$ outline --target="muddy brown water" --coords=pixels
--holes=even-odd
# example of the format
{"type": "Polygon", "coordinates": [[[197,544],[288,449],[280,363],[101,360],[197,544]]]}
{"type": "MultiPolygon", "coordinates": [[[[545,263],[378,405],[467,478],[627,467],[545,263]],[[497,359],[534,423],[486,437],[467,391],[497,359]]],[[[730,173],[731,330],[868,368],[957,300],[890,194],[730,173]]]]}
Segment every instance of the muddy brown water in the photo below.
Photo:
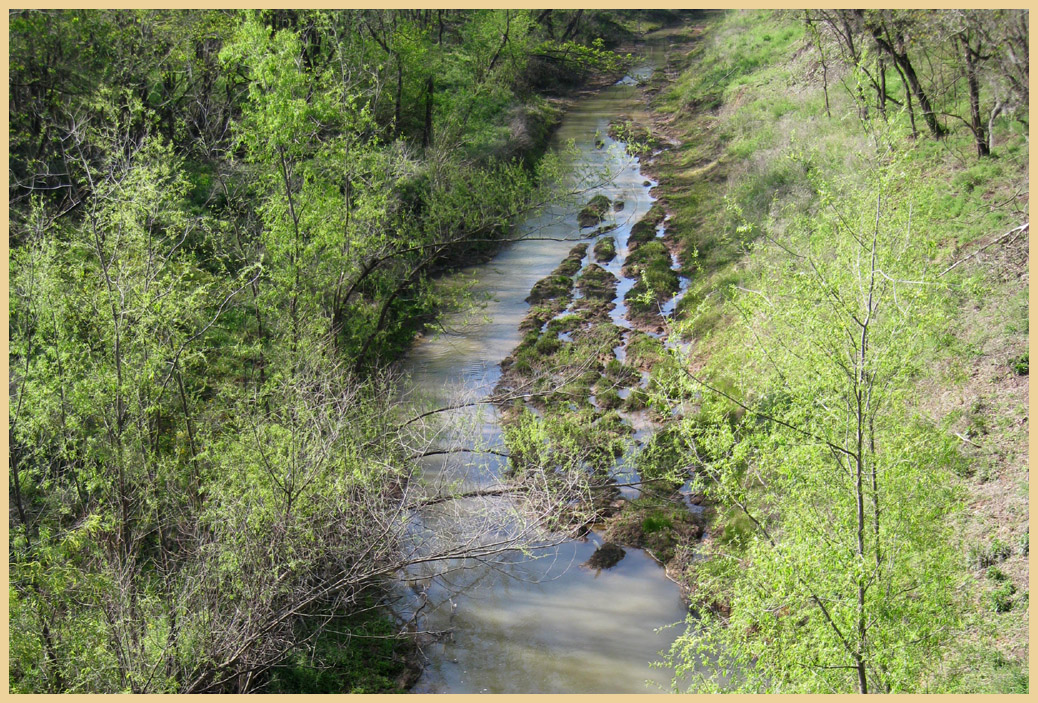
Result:
{"type": "MultiPolygon", "coordinates": [[[[569,540],[524,554],[503,553],[477,562],[456,562],[445,575],[443,563],[403,574],[400,585],[404,615],[418,611],[417,627],[428,634],[420,640],[427,665],[413,692],[427,693],[633,693],[669,690],[671,671],[651,666],[682,630],[686,612],[677,587],[654,560],[641,550],[629,549],[617,565],[601,572],[581,566],[603,541],[594,532],[585,541],[569,540]]],[[[618,227],[606,235],[615,238],[618,256],[606,267],[621,279],[619,299],[633,283],[620,274],[631,226],[647,212],[653,201],[638,163],[607,135],[610,119],[640,111],[634,82],[649,75],[660,58],[661,48],[649,44],[628,76],[615,85],[578,100],[567,113],[554,138],[554,148],[575,145],[573,172],[608,170],[613,178],[582,193],[580,203],[557,207],[519,225],[521,233],[573,241],[530,240],[512,244],[487,263],[468,269],[477,293],[490,298],[481,309],[448,319],[445,331],[419,341],[402,364],[416,388],[429,402],[443,404],[487,395],[500,377],[500,362],[520,341],[518,325],[530,306],[524,301],[534,283],[550,273],[576,243],[597,241],[581,237],[576,215],[581,204],[597,192],[625,202],[624,209],[611,215],[618,227]]],[[[507,533],[521,519],[510,511],[507,497],[451,501],[419,515],[414,530],[425,538],[464,541],[467,534],[507,533]]],[[[448,487],[469,489],[497,485],[504,460],[494,455],[473,453],[430,458],[425,465],[422,490],[434,494],[448,487]]],[[[455,426],[458,437],[442,436],[443,443],[481,440],[485,446],[501,446],[500,428],[494,408],[456,410],[445,427],[455,426]]],[[[620,304],[612,317],[621,327],[628,327],[620,304]]]]}

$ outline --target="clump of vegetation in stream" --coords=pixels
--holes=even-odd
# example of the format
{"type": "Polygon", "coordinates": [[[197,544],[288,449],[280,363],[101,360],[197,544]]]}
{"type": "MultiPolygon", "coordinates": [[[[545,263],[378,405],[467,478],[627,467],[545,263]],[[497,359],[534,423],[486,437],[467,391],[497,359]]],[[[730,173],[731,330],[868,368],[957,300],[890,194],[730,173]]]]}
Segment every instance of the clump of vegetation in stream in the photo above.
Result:
{"type": "Polygon", "coordinates": [[[586,266],[574,283],[573,274],[577,273],[588,247],[585,243],[573,248],[567,257],[550,275],[536,284],[528,300],[537,303],[519,324],[524,336],[517,348],[502,362],[502,376],[497,387],[499,394],[520,388],[540,395],[532,402],[546,404],[566,396],[573,402],[586,402],[594,379],[586,380],[585,375],[598,375],[612,356],[612,348],[621,343],[620,332],[609,320],[608,314],[615,306],[617,280],[615,276],[596,264],[586,266]],[[575,287],[581,294],[577,300],[572,299],[575,287]]]}
{"type": "Polygon", "coordinates": [[[578,222],[581,228],[593,227],[601,222],[606,214],[610,210],[611,200],[606,196],[602,194],[597,194],[591,198],[584,208],[578,214],[578,222]]]}
{"type": "Polygon", "coordinates": [[[540,417],[517,401],[512,407],[504,427],[504,441],[509,450],[509,479],[520,486],[528,475],[541,483],[538,488],[554,494],[553,503],[567,504],[568,508],[551,516],[550,528],[567,531],[591,524],[617,500],[620,494],[608,472],[627,449],[627,438],[632,431],[614,412],[601,412],[586,404],[546,405],[540,417]],[[544,474],[545,467],[552,467],[548,473],[544,474]]]}
{"type": "Polygon", "coordinates": [[[666,566],[680,557],[684,557],[684,551],[694,546],[703,534],[706,517],[691,513],[681,501],[656,495],[648,495],[628,502],[619,513],[606,522],[604,538],[612,542],[645,549],[655,558],[666,566]]]}
{"type": "Polygon", "coordinates": [[[653,240],[657,238],[657,230],[660,224],[664,219],[666,214],[664,208],[656,201],[650,208],[646,215],[636,223],[632,227],[628,242],[631,249],[635,249],[642,244],[653,240]]]}
{"type": "Polygon", "coordinates": [[[619,360],[614,358],[609,360],[606,364],[603,373],[603,382],[607,381],[618,387],[628,387],[636,382],[639,377],[637,371],[619,360]]]}
{"type": "Polygon", "coordinates": [[[603,237],[596,242],[593,251],[596,261],[600,263],[607,263],[613,260],[617,255],[615,240],[611,237],[603,237]]]}
{"type": "Polygon", "coordinates": [[[541,303],[547,301],[557,300],[569,295],[572,289],[574,281],[568,276],[556,274],[552,274],[536,283],[525,301],[532,303],[541,303]]]}
{"type": "Polygon", "coordinates": [[[658,320],[660,305],[670,299],[680,289],[680,281],[677,273],[671,268],[672,262],[670,253],[661,241],[655,240],[642,244],[628,255],[623,271],[626,276],[637,279],[635,286],[625,296],[629,319],[647,324],[658,320]]]}
{"type": "Polygon", "coordinates": [[[664,144],[659,136],[653,132],[649,126],[636,122],[625,116],[621,116],[610,123],[608,133],[610,137],[624,144],[627,151],[633,155],[640,156],[650,153],[659,149],[664,144]]]}
{"type": "Polygon", "coordinates": [[[588,244],[582,243],[573,247],[566,257],[553,272],[554,274],[572,277],[581,269],[581,263],[587,252],[588,244]]]}
{"type": "Polygon", "coordinates": [[[662,362],[665,357],[665,351],[663,343],[658,339],[643,332],[632,330],[629,334],[627,346],[627,360],[630,365],[644,370],[648,370],[662,362]]]}
{"type": "Polygon", "coordinates": [[[580,264],[587,250],[587,244],[579,244],[572,249],[568,255],[552,273],[535,284],[525,301],[532,304],[542,304],[547,303],[547,307],[557,312],[565,308],[571,298],[574,284],[573,275],[580,270],[580,264]]]}
{"type": "Polygon", "coordinates": [[[584,270],[577,283],[582,296],[574,305],[575,310],[586,311],[589,320],[604,323],[608,321],[608,313],[615,308],[615,301],[618,279],[614,275],[597,264],[590,264],[584,270]]]}

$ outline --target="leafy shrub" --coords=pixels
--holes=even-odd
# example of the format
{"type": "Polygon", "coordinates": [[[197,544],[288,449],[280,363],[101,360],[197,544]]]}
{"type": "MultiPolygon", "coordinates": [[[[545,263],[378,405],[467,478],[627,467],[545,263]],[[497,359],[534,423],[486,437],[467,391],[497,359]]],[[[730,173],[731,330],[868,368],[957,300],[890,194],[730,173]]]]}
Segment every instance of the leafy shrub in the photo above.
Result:
{"type": "Polygon", "coordinates": [[[1005,561],[1012,553],[1012,548],[1007,544],[998,538],[994,538],[987,547],[979,546],[971,547],[969,551],[969,559],[975,568],[984,569],[998,563],[1005,561]]]}
{"type": "Polygon", "coordinates": [[[1012,597],[1016,592],[1016,587],[1011,583],[1006,580],[988,594],[989,604],[992,610],[997,613],[1009,612],[1012,608],[1013,604],[1012,597]]]}
{"type": "Polygon", "coordinates": [[[1028,375],[1029,367],[1029,352],[1025,351],[1022,355],[1010,360],[1010,366],[1016,375],[1028,375]]]}
{"type": "Polygon", "coordinates": [[[1008,576],[999,568],[996,566],[990,566],[986,572],[986,576],[989,580],[997,582],[1004,582],[1008,580],[1008,576]]]}

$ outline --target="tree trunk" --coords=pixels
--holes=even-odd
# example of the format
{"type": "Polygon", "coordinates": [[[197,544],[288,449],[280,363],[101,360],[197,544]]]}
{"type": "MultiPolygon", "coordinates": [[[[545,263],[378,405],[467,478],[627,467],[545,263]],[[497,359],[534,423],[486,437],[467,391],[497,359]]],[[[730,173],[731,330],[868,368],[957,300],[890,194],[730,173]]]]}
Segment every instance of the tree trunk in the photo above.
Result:
{"type": "Polygon", "coordinates": [[[402,92],[403,82],[402,59],[398,51],[396,55],[397,78],[397,82],[395,99],[394,118],[394,131],[396,136],[400,136],[402,127],[401,126],[402,92]]]}
{"type": "Polygon", "coordinates": [[[576,28],[583,14],[583,10],[577,10],[573,18],[567,25],[561,38],[561,41],[565,42],[571,35],[575,33],[576,28]]]}
{"type": "Polygon", "coordinates": [[[918,137],[918,130],[916,125],[911,88],[900,67],[895,63],[894,65],[901,79],[905,89],[906,104],[910,120],[913,140],[918,137]]]}
{"type": "Polygon", "coordinates": [[[1005,104],[1002,100],[997,99],[989,115],[987,132],[988,142],[988,154],[994,149],[994,124],[996,117],[1004,111],[1005,104]]]}
{"type": "Polygon", "coordinates": [[[960,34],[959,40],[963,50],[965,62],[970,106],[970,126],[975,138],[978,157],[984,157],[990,155],[989,145],[985,133],[985,128],[981,116],[980,109],[979,86],[977,78],[976,63],[979,51],[974,51],[970,44],[967,36],[960,34]]]}
{"type": "Polygon", "coordinates": [[[924,118],[932,135],[938,138],[945,136],[946,130],[938,121],[932,105],[921,84],[906,51],[899,52],[883,35],[878,27],[870,26],[869,30],[879,46],[887,53],[899,68],[919,103],[923,112],[924,118]]]}
{"type": "Polygon", "coordinates": [[[431,73],[427,78],[426,85],[425,116],[422,145],[423,149],[427,148],[431,145],[433,136],[434,87],[434,79],[431,73]]]}
{"type": "Polygon", "coordinates": [[[886,109],[887,96],[886,85],[886,68],[885,63],[881,57],[878,63],[879,80],[878,93],[878,105],[880,112],[885,120],[887,116],[886,109]]]}

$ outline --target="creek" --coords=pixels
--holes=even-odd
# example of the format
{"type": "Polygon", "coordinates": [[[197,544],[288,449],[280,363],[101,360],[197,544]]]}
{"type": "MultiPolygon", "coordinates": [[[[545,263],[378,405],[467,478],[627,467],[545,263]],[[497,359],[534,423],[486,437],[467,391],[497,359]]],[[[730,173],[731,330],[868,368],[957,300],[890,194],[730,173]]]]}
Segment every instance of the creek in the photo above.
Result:
{"type": "MultiPolygon", "coordinates": [[[[686,614],[677,585],[667,578],[661,566],[642,550],[629,548],[619,564],[599,572],[582,565],[603,541],[594,531],[582,540],[571,539],[523,554],[504,553],[474,562],[459,562],[443,575],[443,565],[406,574],[399,586],[421,632],[439,633],[420,640],[427,666],[412,691],[422,693],[642,693],[668,689],[671,671],[650,666],[681,632],[686,614]]],[[[520,341],[519,324],[530,306],[524,301],[534,284],[553,270],[577,242],[595,243],[576,223],[579,205],[553,208],[520,224],[519,233],[535,238],[508,245],[490,261],[463,272],[475,281],[475,294],[487,296],[485,307],[447,319],[442,332],[420,340],[402,363],[414,386],[430,403],[443,405],[490,395],[501,374],[500,363],[520,341]]],[[[612,176],[605,184],[573,184],[585,200],[598,193],[625,203],[622,210],[606,216],[618,226],[602,236],[615,238],[617,257],[605,267],[621,279],[613,322],[628,329],[621,297],[634,283],[620,274],[631,228],[649,209],[654,199],[636,160],[607,135],[610,121],[621,115],[637,115],[642,112],[636,82],[649,76],[662,58],[663,46],[649,42],[626,77],[611,87],[576,99],[553,137],[552,149],[575,145],[572,173],[608,171],[612,176]]],[[[467,532],[507,531],[520,519],[510,512],[507,496],[453,501],[424,510],[413,528],[424,535],[463,541],[467,532]]],[[[505,459],[489,453],[464,453],[426,458],[421,490],[431,494],[500,485],[505,459]]],[[[490,406],[454,410],[445,426],[461,427],[489,448],[502,445],[497,410],[490,406]]]]}

